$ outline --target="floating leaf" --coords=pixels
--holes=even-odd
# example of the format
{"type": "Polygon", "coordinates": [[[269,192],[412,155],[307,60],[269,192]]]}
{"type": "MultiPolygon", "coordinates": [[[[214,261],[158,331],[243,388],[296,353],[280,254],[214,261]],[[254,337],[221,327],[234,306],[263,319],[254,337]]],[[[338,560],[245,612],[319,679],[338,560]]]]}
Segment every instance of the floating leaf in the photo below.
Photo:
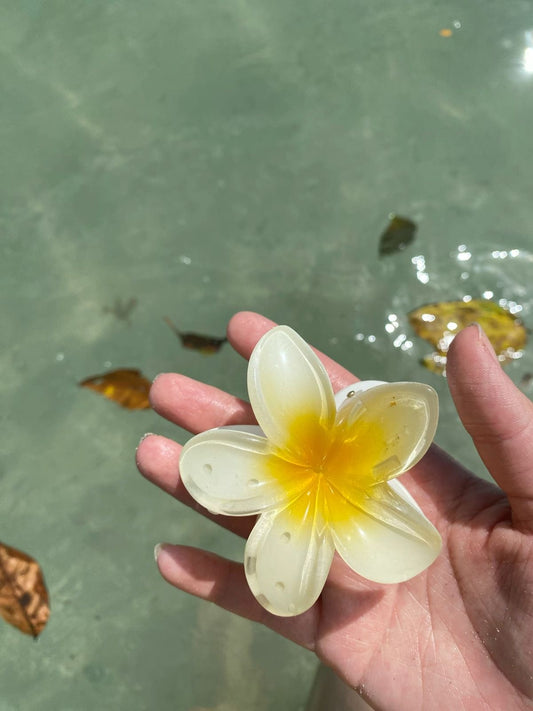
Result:
{"type": "Polygon", "coordinates": [[[192,332],[181,332],[172,322],[168,317],[164,317],[164,320],[171,329],[180,340],[183,346],[186,348],[198,351],[207,355],[213,354],[219,351],[222,345],[227,341],[226,337],[220,338],[203,335],[192,332]]]}
{"type": "Polygon", "coordinates": [[[389,255],[404,249],[414,240],[417,228],[416,224],[408,218],[397,216],[392,216],[388,226],[381,236],[379,246],[379,256],[389,255]]]}
{"type": "Polygon", "coordinates": [[[423,306],[409,313],[408,318],[416,333],[436,348],[436,352],[424,357],[423,364],[432,371],[438,373],[445,373],[447,351],[455,335],[466,326],[477,321],[486,333],[501,363],[505,363],[520,356],[527,339],[526,330],[519,319],[508,311],[490,300],[478,299],[479,300],[442,302],[423,306]]]}
{"type": "Polygon", "coordinates": [[[142,375],[141,371],[134,369],[118,369],[99,375],[92,376],[80,382],[80,386],[93,390],[116,402],[127,409],[150,409],[149,392],[152,383],[142,375]]]}
{"type": "Polygon", "coordinates": [[[48,594],[39,564],[32,558],[26,554],[16,549],[0,543],[0,617],[26,634],[32,635],[35,639],[41,633],[48,620],[50,611],[48,594]]]}

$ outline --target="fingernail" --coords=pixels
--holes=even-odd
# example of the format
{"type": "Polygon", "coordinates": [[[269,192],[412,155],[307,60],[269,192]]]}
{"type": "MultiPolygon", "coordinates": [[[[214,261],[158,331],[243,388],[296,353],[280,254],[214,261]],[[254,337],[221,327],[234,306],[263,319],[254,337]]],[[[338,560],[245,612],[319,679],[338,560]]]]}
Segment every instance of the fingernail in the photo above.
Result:
{"type": "Polygon", "coordinates": [[[475,328],[477,332],[478,338],[480,340],[482,340],[485,334],[483,329],[479,323],[474,321],[474,322],[469,323],[464,329],[464,330],[473,329],[475,328]]]}
{"type": "Polygon", "coordinates": [[[160,552],[163,546],[163,544],[162,543],[158,543],[154,548],[154,558],[156,562],[157,563],[160,552]]]}
{"type": "Polygon", "coordinates": [[[487,354],[491,356],[492,359],[500,365],[501,364],[487,335],[482,327],[477,321],[470,325],[476,325],[478,332],[478,336],[479,340],[482,344],[487,354]]]}
{"type": "Polygon", "coordinates": [[[136,448],[136,452],[140,446],[145,439],[149,437],[154,435],[154,433],[148,432],[149,433],[145,433],[141,438],[136,448]]]}

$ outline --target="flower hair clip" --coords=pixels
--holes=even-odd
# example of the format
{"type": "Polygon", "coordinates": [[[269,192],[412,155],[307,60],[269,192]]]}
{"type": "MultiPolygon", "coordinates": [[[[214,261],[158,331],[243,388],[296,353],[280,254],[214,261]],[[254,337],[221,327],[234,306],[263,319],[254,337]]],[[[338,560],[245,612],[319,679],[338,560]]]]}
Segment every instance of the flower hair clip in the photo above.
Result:
{"type": "Polygon", "coordinates": [[[291,328],[279,325],[265,334],[254,349],[248,367],[248,393],[258,426],[232,426],[213,429],[193,437],[183,448],[180,463],[182,482],[193,497],[212,513],[234,516],[259,516],[245,546],[244,565],[249,587],[260,604],[275,615],[292,616],[308,610],[319,597],[327,578],[335,551],[358,574],[377,583],[400,583],[420,573],[433,562],[441,549],[441,537],[397,477],[413,467],[427,451],[435,434],[438,417],[438,398],[433,388],[422,383],[365,381],[356,383],[334,395],[328,375],[312,348],[291,328]]]}

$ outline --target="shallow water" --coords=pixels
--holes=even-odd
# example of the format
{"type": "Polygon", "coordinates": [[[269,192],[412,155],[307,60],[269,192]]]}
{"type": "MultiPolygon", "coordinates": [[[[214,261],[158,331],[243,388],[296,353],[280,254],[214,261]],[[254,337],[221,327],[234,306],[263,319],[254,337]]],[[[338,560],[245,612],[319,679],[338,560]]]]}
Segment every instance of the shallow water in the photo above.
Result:
{"type": "MultiPolygon", "coordinates": [[[[304,707],[316,664],[310,655],[266,631],[171,589],[159,578],[152,559],[152,546],[161,539],[198,545],[239,558],[243,547],[142,480],[132,463],[135,446],[144,431],[159,431],[184,442],[185,435],[150,412],[129,412],[75,385],[80,379],[113,367],[140,367],[149,377],[174,369],[245,396],[245,364],[226,346],[211,358],[183,349],[162,319],[169,315],[183,330],[222,335],[228,318],[239,309],[254,309],[291,326],[363,378],[424,380],[439,390],[442,412],[437,440],[482,476],[486,474],[453,412],[444,380],[423,369],[418,359],[430,349],[411,332],[405,313],[425,302],[488,295],[515,305],[530,328],[533,304],[532,171],[533,60],[531,3],[514,0],[435,3],[431,0],[288,3],[284,0],[69,2],[26,0],[0,4],[0,154],[0,284],[4,316],[1,347],[0,539],[37,557],[44,569],[53,607],[49,624],[37,643],[1,623],[0,711],[123,709],[131,710],[295,711],[304,707]],[[401,253],[378,259],[378,241],[391,211],[416,220],[417,240],[401,253]],[[128,320],[121,318],[120,304],[137,298],[128,320]]],[[[531,350],[507,368],[516,383],[533,370],[531,350]]]]}

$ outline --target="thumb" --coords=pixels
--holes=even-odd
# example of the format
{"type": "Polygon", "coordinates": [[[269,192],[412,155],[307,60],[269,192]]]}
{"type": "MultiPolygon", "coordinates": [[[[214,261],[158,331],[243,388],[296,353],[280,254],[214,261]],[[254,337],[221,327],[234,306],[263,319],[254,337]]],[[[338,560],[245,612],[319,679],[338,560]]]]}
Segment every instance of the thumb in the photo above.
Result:
{"type": "Polygon", "coordinates": [[[514,527],[523,531],[533,532],[533,404],[513,383],[503,371],[489,340],[478,324],[472,324],[459,333],[450,346],[447,362],[447,376],[452,397],[463,425],[472,438],[477,450],[490,473],[507,496],[511,507],[514,527]]]}

